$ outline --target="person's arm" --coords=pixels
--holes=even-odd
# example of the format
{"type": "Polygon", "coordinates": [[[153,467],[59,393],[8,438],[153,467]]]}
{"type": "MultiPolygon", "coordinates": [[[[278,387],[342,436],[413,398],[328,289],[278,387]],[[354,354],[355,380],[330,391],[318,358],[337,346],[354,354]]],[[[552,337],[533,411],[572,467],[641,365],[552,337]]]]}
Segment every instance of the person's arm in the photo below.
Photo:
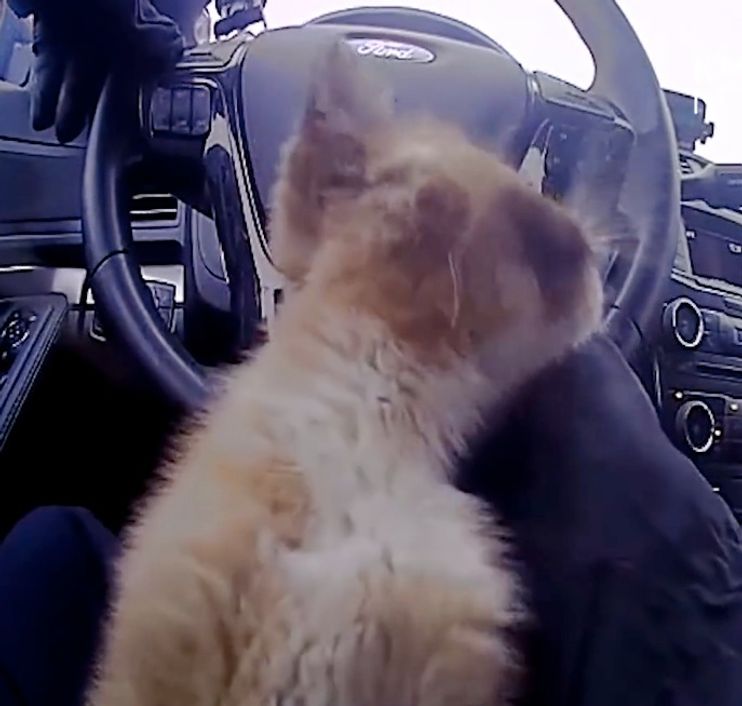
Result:
{"type": "Polygon", "coordinates": [[[119,69],[135,77],[151,77],[173,66],[191,38],[195,20],[206,4],[204,0],[32,0],[9,0],[10,7],[21,17],[34,16],[34,63],[31,82],[33,126],[40,131],[54,125],[60,142],[70,141],[81,133],[97,102],[103,83],[110,72],[119,69]]]}
{"type": "Polygon", "coordinates": [[[514,541],[525,568],[536,625],[528,645],[528,705],[551,706],[691,706],[730,706],[742,703],[742,547],[740,529],[727,507],[695,468],[666,438],[647,395],[615,347],[600,336],[538,379],[519,400],[507,429],[487,443],[465,470],[463,484],[494,502],[514,534],[514,541]]]}

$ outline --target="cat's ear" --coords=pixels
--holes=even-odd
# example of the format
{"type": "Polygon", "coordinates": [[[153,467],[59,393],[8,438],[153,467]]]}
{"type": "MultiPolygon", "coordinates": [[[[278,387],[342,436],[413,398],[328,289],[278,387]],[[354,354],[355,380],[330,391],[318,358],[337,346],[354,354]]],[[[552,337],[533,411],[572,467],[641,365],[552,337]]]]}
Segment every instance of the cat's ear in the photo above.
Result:
{"type": "Polygon", "coordinates": [[[278,265],[289,278],[299,281],[304,277],[321,240],[321,223],[328,204],[337,196],[353,195],[363,189],[367,182],[367,133],[391,118],[393,102],[389,91],[369,67],[373,60],[359,58],[348,44],[337,42],[325,51],[316,67],[305,110],[294,138],[285,145],[278,179],[274,189],[271,216],[272,250],[278,265]]]}
{"type": "Polygon", "coordinates": [[[305,146],[312,145],[318,160],[305,166],[313,173],[319,188],[360,187],[365,182],[366,166],[366,147],[364,139],[368,132],[390,120],[392,115],[393,103],[390,91],[374,72],[370,65],[372,60],[360,58],[346,42],[335,42],[325,51],[316,67],[299,133],[299,143],[305,146]]]}
{"type": "Polygon", "coordinates": [[[470,207],[469,198],[462,188],[447,177],[437,176],[426,181],[416,192],[414,200],[414,222],[417,233],[424,240],[423,246],[428,249],[438,247],[447,252],[458,239],[459,234],[468,227],[470,218],[470,207]]]}
{"type": "Polygon", "coordinates": [[[436,297],[440,311],[445,311],[453,329],[458,319],[463,291],[461,260],[460,234],[468,229],[471,218],[471,209],[469,197],[464,190],[450,179],[440,176],[432,178],[419,188],[413,202],[413,221],[418,245],[409,254],[417,260],[417,266],[423,266],[423,272],[432,273],[436,281],[429,284],[428,296],[436,297]],[[444,275],[442,281],[438,276],[442,271],[444,275]]]}
{"type": "Polygon", "coordinates": [[[515,230],[523,258],[534,274],[548,306],[556,314],[570,306],[582,280],[580,275],[593,256],[587,234],[564,207],[535,192],[518,188],[511,191],[507,199],[503,199],[504,211],[515,230]]]}
{"type": "Polygon", "coordinates": [[[310,89],[302,129],[320,135],[330,136],[343,135],[360,137],[369,130],[391,119],[393,112],[393,99],[389,86],[385,84],[371,66],[373,59],[362,59],[345,41],[335,41],[320,57],[310,89]]]}

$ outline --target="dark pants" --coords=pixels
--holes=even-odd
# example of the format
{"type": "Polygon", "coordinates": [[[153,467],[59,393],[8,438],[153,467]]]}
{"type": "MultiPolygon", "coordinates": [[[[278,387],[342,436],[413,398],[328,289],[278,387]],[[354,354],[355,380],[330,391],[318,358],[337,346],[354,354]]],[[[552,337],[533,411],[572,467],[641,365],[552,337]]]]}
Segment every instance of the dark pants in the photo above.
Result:
{"type": "Polygon", "coordinates": [[[0,545],[0,706],[81,706],[98,641],[100,624],[107,605],[110,567],[117,549],[117,539],[97,522],[91,514],[84,509],[51,507],[36,510],[20,521],[0,545]]]}

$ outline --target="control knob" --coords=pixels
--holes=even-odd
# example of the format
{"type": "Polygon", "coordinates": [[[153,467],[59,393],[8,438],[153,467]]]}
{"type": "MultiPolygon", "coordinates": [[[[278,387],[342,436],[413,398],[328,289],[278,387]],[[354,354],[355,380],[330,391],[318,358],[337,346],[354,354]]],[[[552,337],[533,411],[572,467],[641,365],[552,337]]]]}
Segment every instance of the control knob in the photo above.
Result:
{"type": "Polygon", "coordinates": [[[663,317],[663,326],[670,340],[681,347],[689,350],[697,348],[701,343],[705,332],[703,315],[698,306],[690,299],[685,296],[674,300],[667,305],[663,317]]]}
{"type": "Polygon", "coordinates": [[[703,454],[709,451],[713,445],[716,420],[712,411],[705,402],[698,400],[692,400],[686,402],[678,408],[675,419],[676,431],[685,444],[694,452],[698,454],[703,454]]]}

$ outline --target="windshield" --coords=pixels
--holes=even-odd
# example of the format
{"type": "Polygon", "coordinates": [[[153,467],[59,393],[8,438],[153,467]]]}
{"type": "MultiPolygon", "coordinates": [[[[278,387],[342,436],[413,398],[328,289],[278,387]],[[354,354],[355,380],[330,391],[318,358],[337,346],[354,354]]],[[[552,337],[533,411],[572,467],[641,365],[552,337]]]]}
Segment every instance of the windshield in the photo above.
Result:
{"type": "Polygon", "coordinates": [[[30,61],[30,52],[31,31],[29,23],[20,20],[9,9],[5,0],[0,0],[0,80],[9,81],[19,83],[25,79],[30,61]]]}
{"type": "MultiPolygon", "coordinates": [[[[700,97],[708,103],[708,119],[716,124],[715,137],[697,148],[699,154],[717,162],[742,162],[742,134],[739,129],[742,112],[742,69],[738,36],[742,23],[742,4],[726,0],[630,0],[619,0],[619,4],[644,44],[664,88],[700,97]]],[[[266,20],[271,27],[301,23],[321,14],[355,5],[402,5],[433,11],[456,18],[480,29],[506,48],[528,69],[546,71],[586,88],[592,80],[593,72],[591,58],[567,19],[553,0],[469,0],[455,3],[448,0],[414,0],[391,2],[387,0],[364,0],[360,2],[345,0],[304,0],[300,3],[282,0],[272,0],[266,6],[266,20]]]]}

